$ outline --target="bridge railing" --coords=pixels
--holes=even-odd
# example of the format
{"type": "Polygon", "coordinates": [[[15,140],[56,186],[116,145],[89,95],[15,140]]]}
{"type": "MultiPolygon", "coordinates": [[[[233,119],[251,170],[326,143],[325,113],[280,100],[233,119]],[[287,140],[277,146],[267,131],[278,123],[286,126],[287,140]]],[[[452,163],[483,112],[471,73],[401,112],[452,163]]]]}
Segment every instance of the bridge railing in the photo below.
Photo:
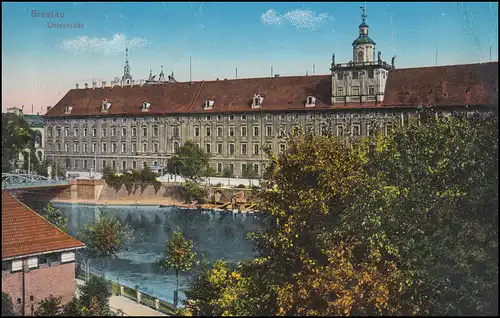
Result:
{"type": "Polygon", "coordinates": [[[25,187],[42,186],[65,185],[69,184],[69,181],[65,180],[53,180],[43,176],[27,174],[22,174],[2,173],[2,189],[22,188],[25,187]]]}

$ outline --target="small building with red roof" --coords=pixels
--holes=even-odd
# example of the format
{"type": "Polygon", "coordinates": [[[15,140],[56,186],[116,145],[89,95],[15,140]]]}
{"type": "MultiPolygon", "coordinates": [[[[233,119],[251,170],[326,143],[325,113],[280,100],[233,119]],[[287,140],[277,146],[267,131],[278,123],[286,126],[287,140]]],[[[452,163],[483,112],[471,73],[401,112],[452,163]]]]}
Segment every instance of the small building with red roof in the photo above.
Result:
{"type": "Polygon", "coordinates": [[[58,228],[4,190],[2,196],[2,292],[11,296],[14,306],[25,315],[32,315],[39,301],[51,295],[62,298],[62,303],[69,302],[75,294],[76,283],[75,278],[75,251],[85,246],[84,244],[58,228]]]}

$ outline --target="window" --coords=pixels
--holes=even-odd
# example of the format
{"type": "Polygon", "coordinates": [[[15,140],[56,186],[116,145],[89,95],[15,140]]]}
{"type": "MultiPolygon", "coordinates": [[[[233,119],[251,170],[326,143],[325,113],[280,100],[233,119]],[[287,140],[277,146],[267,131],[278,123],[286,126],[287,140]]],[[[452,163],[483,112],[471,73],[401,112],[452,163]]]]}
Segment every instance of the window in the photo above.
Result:
{"type": "Polygon", "coordinates": [[[247,144],[241,144],[241,154],[246,155],[247,153],[247,144]]]}
{"type": "Polygon", "coordinates": [[[132,130],[132,137],[136,137],[137,136],[137,132],[136,127],[133,127],[132,130]]]}
{"type": "Polygon", "coordinates": [[[78,129],[76,129],[78,128],[74,129],[74,137],[77,137],[78,135],[78,129]]]}
{"type": "Polygon", "coordinates": [[[112,169],[115,170],[116,170],[116,162],[114,159],[112,162],[112,169]]]}
{"type": "Polygon", "coordinates": [[[106,167],[107,163],[106,164],[106,160],[103,160],[102,165],[103,168],[106,167]]]}
{"type": "Polygon", "coordinates": [[[152,165],[156,167],[157,165],[158,167],[158,162],[157,161],[153,161],[152,165]]]}
{"type": "Polygon", "coordinates": [[[320,132],[321,136],[326,136],[327,134],[327,129],[326,124],[322,124],[321,127],[320,132]]]}
{"type": "Polygon", "coordinates": [[[343,80],[343,73],[341,72],[340,71],[337,75],[337,79],[339,80],[343,80]]]}
{"type": "Polygon", "coordinates": [[[258,155],[259,153],[259,147],[260,149],[259,144],[254,144],[254,155],[258,155]]]}
{"type": "Polygon", "coordinates": [[[115,153],[117,152],[117,147],[116,143],[112,143],[112,152],[115,153]]]}
{"type": "Polygon", "coordinates": [[[94,138],[97,134],[97,132],[96,128],[93,128],[92,131],[92,136],[94,136],[94,138]]]}
{"type": "Polygon", "coordinates": [[[368,70],[368,78],[374,78],[374,70],[368,70]]]}
{"type": "Polygon", "coordinates": [[[122,171],[125,171],[126,169],[126,161],[122,161],[122,171]]]}
{"type": "Polygon", "coordinates": [[[230,155],[234,154],[235,150],[235,145],[233,144],[229,144],[229,154],[232,154],[230,155]]]}
{"type": "Polygon", "coordinates": [[[48,146],[48,151],[52,151],[52,144],[49,143],[48,146]]]}
{"type": "Polygon", "coordinates": [[[48,127],[50,128],[47,128],[47,134],[49,138],[52,138],[52,128],[48,127]]]}
{"type": "Polygon", "coordinates": [[[247,137],[247,128],[246,126],[242,126],[241,129],[241,136],[243,137],[247,137]]]}
{"type": "Polygon", "coordinates": [[[136,169],[137,168],[137,164],[136,161],[132,161],[132,169],[136,169]]]}
{"type": "Polygon", "coordinates": [[[102,143],[102,152],[105,152],[103,153],[107,152],[107,150],[106,143],[102,143]]]}
{"type": "Polygon", "coordinates": [[[284,144],[280,144],[279,148],[280,146],[280,149],[281,152],[285,151],[285,149],[286,145],[284,144]]]}
{"type": "Polygon", "coordinates": [[[125,153],[127,149],[126,148],[126,143],[122,143],[121,148],[121,152],[124,153],[125,153]]]}
{"type": "Polygon", "coordinates": [[[111,132],[111,136],[116,136],[116,128],[114,127],[112,127],[111,132]]]}
{"type": "Polygon", "coordinates": [[[234,128],[235,127],[231,126],[229,128],[229,136],[233,137],[234,135],[234,128]]]}
{"type": "Polygon", "coordinates": [[[286,136],[286,132],[284,127],[281,127],[279,130],[279,135],[280,137],[284,137],[286,136]]]}
{"type": "Polygon", "coordinates": [[[218,121],[222,120],[222,116],[220,115],[218,115],[217,118],[218,121]]]}
{"type": "Polygon", "coordinates": [[[370,136],[371,125],[370,124],[366,124],[366,136],[370,136]]]}
{"type": "Polygon", "coordinates": [[[91,148],[93,153],[97,152],[96,151],[96,143],[92,143],[91,148]]]}
{"type": "Polygon", "coordinates": [[[234,115],[230,115],[229,118],[229,120],[234,120],[234,115]]]}
{"type": "Polygon", "coordinates": [[[153,135],[154,137],[158,137],[158,128],[159,127],[155,126],[153,128],[153,135]]]}
{"type": "Polygon", "coordinates": [[[354,124],[352,130],[353,128],[352,135],[355,136],[360,136],[360,125],[358,124],[354,124]]]}
{"type": "Polygon", "coordinates": [[[136,143],[132,143],[132,151],[133,153],[137,152],[137,144],[136,143]]]}
{"type": "Polygon", "coordinates": [[[272,126],[267,126],[266,129],[266,135],[267,137],[271,137],[272,135],[272,126]]]}
{"type": "Polygon", "coordinates": [[[177,153],[179,149],[179,143],[178,142],[174,142],[173,148],[174,146],[174,152],[177,153]]]}
{"type": "Polygon", "coordinates": [[[359,95],[359,86],[353,86],[352,89],[352,94],[355,95],[359,95]]]}
{"type": "Polygon", "coordinates": [[[126,135],[127,130],[124,126],[124,128],[122,128],[122,136],[125,137],[126,135]]]}
{"type": "Polygon", "coordinates": [[[285,120],[285,115],[284,114],[280,114],[279,116],[279,120],[285,120]]]}
{"type": "Polygon", "coordinates": [[[61,135],[61,128],[58,127],[56,130],[56,137],[60,137],[61,135]]]}
{"type": "Polygon", "coordinates": [[[247,115],[243,114],[245,115],[241,115],[241,119],[244,120],[248,119],[247,118],[247,115]]]}
{"type": "Polygon", "coordinates": [[[344,128],[343,125],[337,125],[337,136],[343,136],[343,132],[344,128]]]}
{"type": "Polygon", "coordinates": [[[74,161],[74,168],[77,169],[79,168],[79,161],[80,160],[76,159],[74,161]]]}
{"type": "Polygon", "coordinates": [[[212,127],[208,126],[206,128],[206,136],[211,136],[211,128],[212,127]]]}
{"type": "Polygon", "coordinates": [[[211,153],[211,144],[206,144],[206,153],[211,153]]]}
{"type": "Polygon", "coordinates": [[[229,166],[230,173],[233,174],[234,172],[234,164],[231,163],[229,166]]]}
{"type": "Polygon", "coordinates": [[[146,168],[147,164],[146,160],[145,162],[144,160],[142,163],[142,168],[146,168]]]}
{"type": "Polygon", "coordinates": [[[265,117],[266,120],[272,120],[272,114],[266,114],[265,117]]]}
{"type": "Polygon", "coordinates": [[[147,145],[145,142],[143,145],[143,152],[147,152],[147,145]]]}
{"type": "Polygon", "coordinates": [[[254,164],[253,167],[254,172],[257,174],[259,173],[259,165],[258,164],[254,164]]]}
{"type": "Polygon", "coordinates": [[[253,136],[258,137],[259,135],[259,128],[258,126],[254,126],[253,129],[253,136]]]}
{"type": "Polygon", "coordinates": [[[354,71],[353,74],[353,79],[359,79],[359,73],[356,71],[354,71]]]}
{"type": "Polygon", "coordinates": [[[153,145],[153,151],[154,153],[158,153],[158,145],[159,144],[155,143],[153,145]]]}
{"type": "Polygon", "coordinates": [[[87,137],[87,128],[84,128],[83,131],[83,136],[86,137],[87,137]]]}
{"type": "Polygon", "coordinates": [[[178,126],[174,126],[176,127],[173,127],[173,133],[174,137],[179,138],[180,134],[180,130],[178,126]]]}
{"type": "Polygon", "coordinates": [[[65,128],[65,137],[68,137],[69,135],[69,129],[67,128],[65,128]]]}
{"type": "Polygon", "coordinates": [[[368,94],[370,95],[374,95],[375,94],[374,91],[374,86],[372,85],[369,86],[369,90],[368,94]]]}
{"type": "Polygon", "coordinates": [[[222,172],[222,163],[217,163],[217,172],[220,173],[222,172]]]}
{"type": "Polygon", "coordinates": [[[363,53],[364,52],[360,51],[358,53],[358,62],[363,62],[363,56],[364,58],[363,54],[363,53]]]}
{"type": "Polygon", "coordinates": [[[148,133],[147,127],[143,127],[143,136],[146,137],[147,137],[148,133]]]}
{"type": "Polygon", "coordinates": [[[386,135],[389,135],[392,131],[393,127],[392,123],[388,123],[385,125],[385,129],[386,135]]]}
{"type": "Polygon", "coordinates": [[[202,149],[200,147],[200,144],[198,142],[196,145],[198,149],[202,149]]]}
{"type": "Polygon", "coordinates": [[[217,137],[222,137],[223,135],[223,127],[219,127],[221,126],[217,127],[217,137]]]}
{"type": "Polygon", "coordinates": [[[69,151],[68,143],[65,143],[64,146],[64,151],[67,152],[69,151]]]}
{"type": "Polygon", "coordinates": [[[73,148],[73,152],[77,153],[76,152],[78,151],[77,146],[79,144],[75,143],[74,142],[73,148]]]}
{"type": "Polygon", "coordinates": [[[220,142],[218,145],[217,143],[217,152],[218,154],[222,154],[223,152],[223,146],[220,142]]]}
{"type": "Polygon", "coordinates": [[[199,127],[195,127],[194,130],[194,135],[195,137],[199,137],[200,135],[200,131],[199,127]]]}
{"type": "Polygon", "coordinates": [[[126,118],[122,118],[122,122],[126,122],[126,118]]]}
{"type": "Polygon", "coordinates": [[[102,136],[105,137],[106,137],[106,132],[107,134],[106,128],[103,128],[102,131],[102,136]]]}
{"type": "Polygon", "coordinates": [[[83,169],[87,169],[87,160],[85,160],[87,159],[83,160],[83,169]]]}
{"type": "Polygon", "coordinates": [[[92,160],[92,162],[94,170],[96,169],[96,160],[94,160],[96,159],[92,160]]]}
{"type": "Polygon", "coordinates": [[[337,90],[337,95],[339,96],[343,96],[343,87],[338,87],[337,90]]]}

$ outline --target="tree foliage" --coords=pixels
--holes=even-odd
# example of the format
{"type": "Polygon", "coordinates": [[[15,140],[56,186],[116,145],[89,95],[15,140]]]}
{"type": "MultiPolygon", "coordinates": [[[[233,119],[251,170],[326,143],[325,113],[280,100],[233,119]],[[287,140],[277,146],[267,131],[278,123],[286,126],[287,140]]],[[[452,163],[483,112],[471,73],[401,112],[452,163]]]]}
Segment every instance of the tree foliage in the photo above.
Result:
{"type": "Polygon", "coordinates": [[[112,290],[111,283],[105,279],[97,276],[91,275],[90,280],[84,284],[81,288],[81,292],[79,300],[78,307],[87,315],[97,316],[102,315],[110,315],[111,312],[109,306],[109,299],[112,295],[112,290]]]}
{"type": "Polygon", "coordinates": [[[253,165],[251,163],[247,163],[245,167],[242,172],[242,177],[245,178],[250,179],[254,179],[258,177],[258,171],[254,169],[253,165]]]}
{"type": "Polygon", "coordinates": [[[18,313],[14,307],[11,296],[6,293],[2,292],[2,316],[16,316],[19,314],[18,313]]]}
{"type": "Polygon", "coordinates": [[[61,210],[54,208],[50,203],[41,211],[40,215],[43,217],[55,226],[62,230],[62,231],[67,232],[68,222],[68,218],[63,214],[61,210]]]}
{"type": "Polygon", "coordinates": [[[187,141],[183,146],[178,149],[177,153],[170,158],[167,163],[167,169],[169,173],[178,174],[188,179],[197,180],[201,177],[207,175],[207,171],[209,171],[209,163],[210,155],[201,150],[196,144],[191,141],[187,141]]]}
{"type": "Polygon", "coordinates": [[[78,236],[86,245],[89,251],[100,256],[113,255],[120,251],[129,240],[131,239],[133,231],[131,227],[124,223],[118,218],[113,216],[106,210],[101,209],[99,212],[99,217],[93,222],[84,226],[78,236]]]}
{"type": "Polygon", "coordinates": [[[187,180],[182,184],[182,188],[181,188],[179,193],[180,197],[185,201],[183,202],[189,203],[194,200],[196,200],[200,203],[206,202],[207,190],[196,181],[188,180],[187,180]]]}
{"type": "Polygon", "coordinates": [[[50,296],[41,300],[38,304],[35,313],[36,316],[57,316],[61,315],[62,311],[61,297],[55,297],[51,294],[50,296]]]}
{"type": "Polygon", "coordinates": [[[244,263],[233,272],[242,279],[237,282],[230,279],[229,270],[222,262],[199,274],[187,292],[186,313],[194,315],[487,315],[498,315],[498,146],[497,116],[466,118],[462,116],[443,118],[425,112],[421,124],[406,126],[388,137],[374,136],[360,143],[350,146],[333,136],[317,137],[307,134],[296,134],[291,137],[286,151],[277,157],[269,153],[271,159],[260,192],[260,209],[269,214],[264,231],[249,235],[256,243],[258,258],[244,263]]]}
{"type": "Polygon", "coordinates": [[[11,172],[14,168],[14,164],[17,160],[19,153],[25,149],[30,149],[33,157],[35,153],[35,145],[36,135],[35,131],[30,128],[24,117],[11,113],[2,114],[2,172],[5,173],[11,172]]]}

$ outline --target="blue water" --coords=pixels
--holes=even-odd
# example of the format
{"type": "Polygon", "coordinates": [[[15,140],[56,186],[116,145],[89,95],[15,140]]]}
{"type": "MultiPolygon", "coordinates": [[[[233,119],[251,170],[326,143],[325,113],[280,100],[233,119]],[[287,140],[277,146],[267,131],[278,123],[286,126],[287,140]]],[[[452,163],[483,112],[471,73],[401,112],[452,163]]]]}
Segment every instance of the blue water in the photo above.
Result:
{"type": "MultiPolygon", "coordinates": [[[[106,206],[110,213],[130,225],[134,231],[133,240],[114,258],[107,257],[90,259],[90,271],[132,288],[138,286],[141,291],[166,301],[173,302],[173,293],[176,284],[175,271],[164,272],[153,264],[162,256],[166,241],[176,229],[182,231],[187,238],[193,241],[194,248],[199,260],[205,259],[211,262],[220,259],[233,263],[254,257],[253,243],[245,237],[248,232],[258,231],[262,228],[263,216],[255,215],[238,214],[230,212],[204,211],[171,207],[143,206],[106,206]]],[[[74,236],[85,225],[95,220],[98,213],[98,207],[88,205],[68,204],[52,204],[61,210],[69,219],[69,233],[74,236]]],[[[179,278],[180,289],[179,296],[181,300],[185,298],[183,291],[196,269],[189,273],[180,273],[179,278]]],[[[89,259],[87,252],[77,253],[77,263],[89,259]]]]}

